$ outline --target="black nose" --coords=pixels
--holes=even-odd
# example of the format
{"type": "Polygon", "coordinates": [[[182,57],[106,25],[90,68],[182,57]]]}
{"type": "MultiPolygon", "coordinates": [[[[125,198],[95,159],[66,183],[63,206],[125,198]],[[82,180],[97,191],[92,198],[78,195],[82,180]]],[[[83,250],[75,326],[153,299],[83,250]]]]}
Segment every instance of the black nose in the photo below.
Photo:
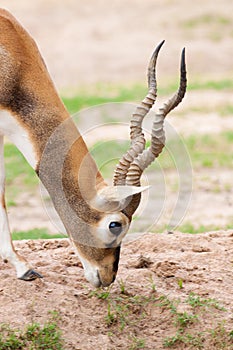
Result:
{"type": "Polygon", "coordinates": [[[97,288],[102,286],[103,287],[107,287],[113,283],[115,281],[116,277],[116,273],[113,274],[111,281],[109,279],[107,282],[103,280],[102,281],[99,273],[100,272],[97,272],[99,280],[99,285],[95,285],[96,288],[97,286],[97,288]]]}

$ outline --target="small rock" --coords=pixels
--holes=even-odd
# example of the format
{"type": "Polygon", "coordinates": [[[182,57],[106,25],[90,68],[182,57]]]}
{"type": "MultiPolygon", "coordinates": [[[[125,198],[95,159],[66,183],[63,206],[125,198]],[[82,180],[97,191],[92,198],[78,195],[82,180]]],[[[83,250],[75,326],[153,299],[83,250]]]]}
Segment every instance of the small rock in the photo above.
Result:
{"type": "Polygon", "coordinates": [[[175,275],[178,269],[179,269],[179,265],[176,263],[172,261],[161,261],[163,262],[158,262],[155,266],[154,268],[153,266],[153,270],[157,275],[159,277],[163,277],[168,278],[175,277],[175,275]]]}
{"type": "Polygon", "coordinates": [[[153,263],[149,257],[146,257],[142,255],[140,255],[136,262],[135,261],[132,265],[132,267],[140,269],[141,268],[147,268],[151,265],[153,264],[153,263]]]}
{"type": "Polygon", "coordinates": [[[192,247],[192,251],[195,252],[201,253],[204,252],[209,252],[211,251],[209,247],[204,246],[200,245],[195,245],[192,247]]]}

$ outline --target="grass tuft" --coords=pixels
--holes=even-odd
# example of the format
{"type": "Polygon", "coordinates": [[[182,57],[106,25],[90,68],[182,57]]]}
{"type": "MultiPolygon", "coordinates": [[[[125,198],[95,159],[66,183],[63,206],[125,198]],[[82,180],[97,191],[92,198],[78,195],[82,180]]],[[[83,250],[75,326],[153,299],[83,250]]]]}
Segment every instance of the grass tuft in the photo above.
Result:
{"type": "Polygon", "coordinates": [[[47,229],[43,228],[36,228],[26,231],[21,231],[13,232],[12,235],[12,239],[14,240],[33,239],[31,240],[38,239],[49,239],[62,238],[66,237],[62,234],[50,234],[47,229]]]}
{"type": "Polygon", "coordinates": [[[57,325],[56,318],[51,316],[47,322],[43,325],[36,323],[31,323],[26,326],[24,330],[14,329],[8,325],[4,324],[0,324],[0,350],[22,350],[26,349],[35,350],[64,350],[62,335],[61,331],[57,325]]]}
{"type": "MultiPolygon", "coordinates": [[[[117,85],[106,84],[102,83],[99,83],[93,86],[90,92],[90,87],[86,88],[85,87],[77,91],[74,96],[70,97],[64,97],[62,98],[65,105],[71,114],[75,113],[85,108],[98,105],[105,103],[124,102],[138,102],[142,100],[147,93],[147,89],[146,84],[135,84],[128,87],[125,87],[117,85]]],[[[197,90],[208,90],[225,91],[233,89],[233,83],[232,79],[228,79],[204,80],[200,79],[195,81],[188,81],[188,91],[197,90]]],[[[160,84],[158,88],[158,96],[164,96],[169,95],[173,93],[177,90],[177,79],[176,81],[166,82],[166,85],[160,84]]]]}

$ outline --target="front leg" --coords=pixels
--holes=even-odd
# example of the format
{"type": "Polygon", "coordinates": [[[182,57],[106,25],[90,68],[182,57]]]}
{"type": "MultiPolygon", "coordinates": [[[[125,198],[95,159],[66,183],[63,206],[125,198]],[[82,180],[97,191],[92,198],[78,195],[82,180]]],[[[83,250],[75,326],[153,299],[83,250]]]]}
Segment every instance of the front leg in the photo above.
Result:
{"type": "Polygon", "coordinates": [[[8,219],[5,202],[5,178],[4,155],[4,148],[3,135],[0,135],[0,255],[5,262],[9,262],[15,267],[18,278],[26,281],[33,280],[37,278],[41,278],[42,276],[33,270],[31,268],[25,259],[18,254],[15,250],[12,242],[8,219]]]}

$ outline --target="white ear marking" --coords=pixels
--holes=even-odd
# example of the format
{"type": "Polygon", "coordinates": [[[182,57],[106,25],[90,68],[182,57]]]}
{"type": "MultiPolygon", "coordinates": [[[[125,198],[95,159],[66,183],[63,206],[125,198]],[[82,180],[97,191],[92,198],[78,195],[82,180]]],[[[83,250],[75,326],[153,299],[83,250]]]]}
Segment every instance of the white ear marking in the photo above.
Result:
{"type": "Polygon", "coordinates": [[[129,200],[131,196],[146,191],[151,186],[144,186],[140,187],[134,186],[108,186],[99,191],[98,192],[96,196],[91,202],[90,205],[98,210],[105,211],[114,211],[118,210],[119,211],[123,209],[127,203],[127,200],[129,200]]]}
{"type": "Polygon", "coordinates": [[[113,201],[120,201],[125,199],[130,196],[146,191],[150,186],[137,187],[135,186],[108,186],[98,192],[98,195],[104,199],[104,200],[113,201]]]}

